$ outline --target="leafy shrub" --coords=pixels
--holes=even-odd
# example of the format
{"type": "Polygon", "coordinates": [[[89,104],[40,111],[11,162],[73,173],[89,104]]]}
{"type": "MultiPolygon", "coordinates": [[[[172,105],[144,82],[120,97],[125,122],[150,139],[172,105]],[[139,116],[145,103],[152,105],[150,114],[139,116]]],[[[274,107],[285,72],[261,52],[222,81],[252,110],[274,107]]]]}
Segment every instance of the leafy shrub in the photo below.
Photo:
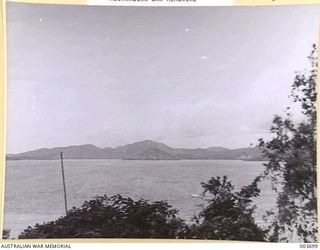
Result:
{"type": "Polygon", "coordinates": [[[165,239],[186,238],[209,239],[238,240],[249,240],[264,241],[264,232],[256,225],[252,216],[255,207],[250,205],[252,201],[251,198],[257,196],[259,193],[256,180],[250,185],[243,188],[238,192],[234,192],[234,188],[230,181],[225,177],[212,178],[206,183],[202,183],[204,190],[204,194],[208,192],[212,195],[208,205],[197,217],[197,223],[190,225],[185,224],[183,220],[177,217],[178,210],[174,209],[164,201],[150,202],[142,199],[135,201],[130,198],[125,198],[120,195],[116,195],[111,197],[103,196],[98,196],[93,200],[85,202],[81,208],[74,208],[70,210],[66,216],[62,217],[55,221],[45,223],[41,225],[37,224],[33,227],[28,227],[19,237],[20,239],[45,238],[160,238],[165,239]]]}
{"type": "Polygon", "coordinates": [[[267,213],[266,220],[269,224],[269,241],[290,241],[293,239],[305,242],[316,242],[318,229],[317,216],[317,161],[316,157],[317,153],[317,135],[316,130],[317,126],[317,88],[316,88],[318,69],[317,58],[318,52],[315,44],[309,57],[311,65],[311,70],[296,75],[292,86],[291,96],[293,100],[301,105],[301,112],[303,115],[303,120],[299,122],[295,122],[290,111],[290,107],[287,108],[287,113],[285,117],[275,116],[270,130],[274,136],[270,141],[265,141],[260,139],[260,147],[267,161],[264,176],[271,179],[274,189],[278,194],[278,200],[275,208],[267,213]]]}
{"type": "Polygon", "coordinates": [[[2,238],[5,239],[9,239],[10,238],[10,234],[11,230],[9,229],[3,229],[3,234],[2,238]]]}
{"type": "Polygon", "coordinates": [[[257,186],[258,178],[251,184],[242,188],[239,192],[235,192],[233,186],[226,176],[223,176],[223,178],[219,177],[212,178],[206,183],[202,183],[202,187],[204,188],[204,194],[209,193],[212,197],[208,200],[208,204],[195,219],[196,223],[191,226],[189,237],[196,238],[215,239],[224,240],[236,240],[259,241],[265,241],[265,232],[254,222],[253,213],[256,207],[251,205],[253,197],[257,197],[260,191],[257,186]]]}
{"type": "Polygon", "coordinates": [[[35,238],[175,238],[182,234],[184,224],[182,220],[176,217],[178,210],[174,209],[166,202],[162,201],[150,203],[146,200],[141,199],[136,202],[130,198],[125,198],[120,195],[116,195],[111,197],[103,196],[99,196],[95,199],[90,201],[86,201],[81,208],[74,208],[69,211],[67,216],[58,219],[58,220],[40,225],[38,223],[34,228],[28,227],[19,237],[20,239],[35,238]]]}

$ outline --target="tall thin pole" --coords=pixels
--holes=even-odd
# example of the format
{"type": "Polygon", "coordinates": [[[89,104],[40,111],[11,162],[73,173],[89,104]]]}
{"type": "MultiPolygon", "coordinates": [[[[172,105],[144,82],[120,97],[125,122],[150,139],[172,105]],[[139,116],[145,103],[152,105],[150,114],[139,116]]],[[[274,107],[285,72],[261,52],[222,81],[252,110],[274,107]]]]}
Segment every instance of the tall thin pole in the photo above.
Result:
{"type": "Polygon", "coordinates": [[[66,191],[65,178],[64,171],[63,158],[63,154],[61,151],[60,155],[61,163],[62,174],[63,186],[64,194],[65,208],[66,216],[67,214],[67,198],[66,191]]]}

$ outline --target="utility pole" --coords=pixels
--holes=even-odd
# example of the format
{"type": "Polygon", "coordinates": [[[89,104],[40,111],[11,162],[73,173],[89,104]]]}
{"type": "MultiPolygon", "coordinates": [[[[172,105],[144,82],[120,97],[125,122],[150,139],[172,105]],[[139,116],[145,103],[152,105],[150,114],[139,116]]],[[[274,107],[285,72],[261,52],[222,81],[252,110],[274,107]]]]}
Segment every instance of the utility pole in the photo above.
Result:
{"type": "Polygon", "coordinates": [[[65,208],[66,216],[68,212],[67,207],[67,198],[66,191],[65,178],[64,171],[63,158],[63,154],[61,151],[60,155],[61,163],[62,174],[63,186],[64,194],[65,208]]]}

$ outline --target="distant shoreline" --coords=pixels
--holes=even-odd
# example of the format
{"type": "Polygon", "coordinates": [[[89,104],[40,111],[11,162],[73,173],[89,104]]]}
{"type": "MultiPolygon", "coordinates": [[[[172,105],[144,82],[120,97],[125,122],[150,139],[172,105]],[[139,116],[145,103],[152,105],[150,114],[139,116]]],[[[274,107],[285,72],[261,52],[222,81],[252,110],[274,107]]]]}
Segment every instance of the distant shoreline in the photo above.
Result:
{"type": "MultiPolygon", "coordinates": [[[[252,161],[261,162],[265,162],[268,160],[259,160],[253,159],[255,160],[236,159],[178,159],[166,160],[158,159],[160,160],[156,160],[132,159],[117,159],[99,158],[66,158],[65,161],[72,160],[105,160],[124,161],[170,161],[168,162],[177,161],[223,161],[252,161]]],[[[7,159],[4,161],[8,162],[6,161],[60,161],[60,159],[7,159]]]]}
{"type": "Polygon", "coordinates": [[[60,159],[60,154],[63,153],[64,159],[111,159],[134,160],[212,160],[216,159],[229,160],[236,160],[259,161],[264,160],[263,154],[258,147],[251,147],[234,149],[230,149],[222,147],[196,148],[192,149],[186,148],[174,148],[159,142],[149,140],[145,140],[113,148],[101,148],[91,144],[87,144],[83,145],[51,148],[43,148],[18,154],[6,154],[6,160],[51,160],[60,159]]]}

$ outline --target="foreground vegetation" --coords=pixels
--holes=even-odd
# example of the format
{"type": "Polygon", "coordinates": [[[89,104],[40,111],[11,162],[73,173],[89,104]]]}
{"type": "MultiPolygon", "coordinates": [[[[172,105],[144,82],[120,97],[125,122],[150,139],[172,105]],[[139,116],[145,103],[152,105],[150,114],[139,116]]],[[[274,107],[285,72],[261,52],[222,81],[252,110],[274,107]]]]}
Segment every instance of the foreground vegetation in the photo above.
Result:
{"type": "Polygon", "coordinates": [[[266,222],[269,226],[268,228],[270,241],[288,241],[293,239],[305,242],[316,242],[318,229],[317,220],[317,177],[316,146],[317,137],[316,134],[317,112],[316,108],[317,94],[316,83],[317,85],[317,70],[318,66],[317,59],[318,52],[315,44],[308,58],[311,64],[311,69],[297,74],[292,85],[291,98],[296,102],[300,104],[302,113],[304,118],[299,122],[294,121],[293,116],[290,111],[290,107],[288,107],[285,117],[275,116],[271,127],[271,131],[274,135],[273,139],[267,142],[260,138],[260,148],[268,161],[265,165],[266,169],[262,176],[271,180],[273,185],[273,189],[278,193],[278,197],[276,207],[272,210],[267,212],[266,222]]]}
{"type": "Polygon", "coordinates": [[[148,238],[179,239],[183,238],[208,239],[251,240],[264,241],[264,231],[257,226],[252,215],[255,208],[251,205],[251,198],[257,196],[259,191],[257,187],[257,182],[243,188],[239,192],[235,192],[231,182],[224,176],[210,179],[207,183],[201,183],[204,189],[204,193],[209,193],[210,199],[208,204],[204,210],[196,217],[192,225],[188,225],[181,219],[177,216],[178,210],[174,209],[165,201],[151,202],[142,199],[135,201],[130,198],[125,198],[120,195],[110,197],[104,196],[97,197],[93,200],[84,203],[81,208],[74,208],[69,211],[67,216],[61,218],[53,222],[46,223],[41,225],[37,224],[34,228],[28,227],[19,237],[20,239],[37,238],[148,238]]]}

